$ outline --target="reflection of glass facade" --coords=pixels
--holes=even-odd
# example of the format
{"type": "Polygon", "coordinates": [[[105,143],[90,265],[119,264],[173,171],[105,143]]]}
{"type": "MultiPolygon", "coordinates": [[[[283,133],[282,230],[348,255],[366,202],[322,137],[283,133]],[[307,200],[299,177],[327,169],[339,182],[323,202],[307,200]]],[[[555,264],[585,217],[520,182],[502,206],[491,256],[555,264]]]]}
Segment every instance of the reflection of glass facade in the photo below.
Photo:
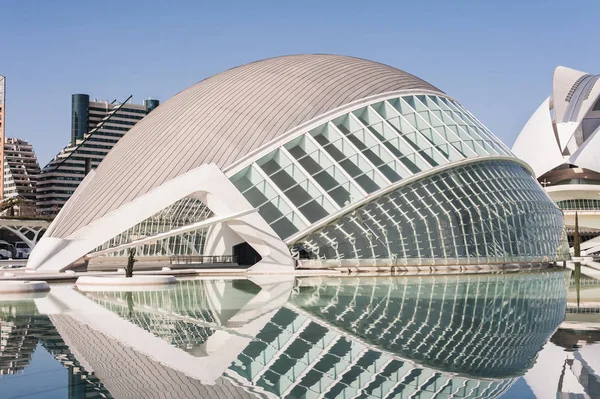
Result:
{"type": "Polygon", "coordinates": [[[295,245],[307,252],[309,257],[318,261],[353,259],[384,261],[388,264],[455,264],[540,261],[560,259],[567,249],[563,247],[562,213],[546,196],[533,177],[518,164],[508,161],[485,161],[443,171],[392,191],[327,224],[324,228],[298,240],[295,245]],[[555,259],[543,258],[549,254],[556,254],[555,259]]]}
{"type": "Polygon", "coordinates": [[[552,271],[498,275],[438,276],[423,278],[404,277],[363,279],[351,278],[340,284],[332,284],[325,278],[313,287],[305,287],[300,294],[291,299],[295,305],[324,321],[378,347],[436,369],[466,374],[483,378],[504,378],[521,374],[532,366],[537,353],[564,318],[569,272],[552,271]]]}
{"type": "Polygon", "coordinates": [[[546,270],[528,273],[437,275],[406,277],[318,277],[291,279],[287,282],[259,286],[248,280],[186,280],[166,289],[135,292],[78,292],[67,288],[50,291],[52,300],[65,300],[66,309],[48,316],[36,316],[33,304],[16,312],[4,306],[1,320],[27,326],[27,331],[18,335],[15,330],[0,331],[3,342],[25,336],[36,337],[33,345],[0,353],[0,365],[23,351],[30,353],[38,341],[60,362],[79,371],[84,385],[69,388],[96,389],[113,397],[152,398],[220,397],[243,398],[354,398],[373,399],[396,398],[442,399],[455,398],[499,398],[534,364],[537,355],[564,318],[570,271],[546,270]],[[192,367],[179,369],[184,362],[192,367]]]}
{"type": "MultiPolygon", "coordinates": [[[[200,201],[193,198],[184,198],[108,241],[95,250],[99,251],[114,248],[137,240],[205,220],[214,214],[200,201]]],[[[206,229],[197,230],[158,240],[148,244],[136,247],[136,256],[167,256],[190,255],[203,255],[206,238],[206,229]]],[[[128,256],[128,248],[107,253],[108,256],[128,256]]]]}
{"type": "Polygon", "coordinates": [[[231,180],[283,240],[306,257],[318,260],[385,260],[385,264],[437,264],[562,260],[563,225],[561,212],[548,198],[526,169],[520,166],[506,147],[467,111],[454,101],[443,96],[423,94],[380,100],[332,119],[287,142],[232,176],[231,180]],[[354,211],[357,202],[369,196],[376,198],[391,185],[403,187],[354,211]],[[471,158],[482,158],[471,165],[435,174],[435,170],[471,158]],[[317,232],[313,232],[315,224],[332,215],[340,217],[317,232]],[[402,185],[402,181],[415,175],[423,175],[425,180],[402,185]],[[501,162],[485,162],[485,157],[510,158],[501,162]]]}
{"type": "Polygon", "coordinates": [[[301,280],[289,303],[278,312],[238,357],[230,369],[246,380],[278,397],[377,398],[498,398],[515,382],[514,378],[531,367],[537,353],[564,318],[567,278],[561,271],[530,274],[426,277],[422,278],[370,278],[310,279],[305,285],[301,280]]]}
{"type": "MultiPolygon", "coordinates": [[[[505,393],[515,380],[532,366],[537,354],[564,318],[569,271],[545,271],[526,273],[409,277],[355,277],[298,279],[288,301],[281,307],[261,314],[270,314],[258,333],[254,332],[224,375],[251,392],[264,391],[277,397],[314,398],[496,398],[505,393]]],[[[247,304],[258,299],[261,289],[250,282],[241,280],[214,285],[214,281],[181,281],[173,290],[130,293],[117,292],[87,293],[87,297],[157,337],[194,356],[203,357],[208,355],[203,349],[222,342],[226,332],[233,333],[248,312],[247,304]],[[215,300],[216,292],[228,305],[222,308],[215,300]]],[[[247,322],[255,323],[257,318],[252,316],[247,322]]]]}
{"type": "Polygon", "coordinates": [[[171,345],[184,350],[190,351],[201,346],[216,330],[219,320],[209,310],[210,306],[203,283],[197,280],[180,281],[175,288],[151,293],[145,292],[117,292],[95,293],[88,294],[89,298],[106,308],[143,329],[164,340],[171,345]],[[161,312],[147,312],[153,308],[159,308],[161,312]]]}

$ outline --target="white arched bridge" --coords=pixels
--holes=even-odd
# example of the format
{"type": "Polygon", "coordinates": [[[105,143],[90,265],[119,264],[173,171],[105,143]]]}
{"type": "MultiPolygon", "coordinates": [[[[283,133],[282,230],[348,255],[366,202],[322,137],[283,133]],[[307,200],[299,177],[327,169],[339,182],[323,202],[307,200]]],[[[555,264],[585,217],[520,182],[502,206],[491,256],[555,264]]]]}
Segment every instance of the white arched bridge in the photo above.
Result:
{"type": "Polygon", "coordinates": [[[34,247],[50,225],[51,221],[45,219],[31,218],[22,218],[0,217],[0,238],[13,235],[14,241],[20,241],[24,242],[32,249],[34,247]]]}

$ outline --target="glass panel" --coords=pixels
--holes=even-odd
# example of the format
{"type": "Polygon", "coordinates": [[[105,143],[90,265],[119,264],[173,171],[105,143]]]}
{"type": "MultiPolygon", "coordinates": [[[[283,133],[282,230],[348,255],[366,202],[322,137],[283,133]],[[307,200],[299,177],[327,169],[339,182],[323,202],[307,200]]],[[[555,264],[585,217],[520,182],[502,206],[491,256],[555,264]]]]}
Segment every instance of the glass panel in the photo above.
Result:
{"type": "MultiPolygon", "coordinates": [[[[113,238],[94,250],[93,252],[117,247],[144,238],[202,221],[212,217],[213,213],[199,200],[192,198],[183,198],[175,203],[113,238]]],[[[156,241],[152,244],[142,245],[135,248],[137,256],[166,256],[189,255],[203,255],[207,229],[200,229],[194,231],[156,241]]],[[[123,249],[105,255],[111,257],[123,257],[128,255],[129,249],[123,249]]]]}
{"type": "Polygon", "coordinates": [[[562,213],[544,194],[534,178],[515,163],[507,161],[484,161],[476,164],[459,167],[417,181],[376,199],[333,222],[315,234],[300,239],[295,243],[309,252],[309,258],[324,260],[339,260],[344,259],[384,261],[388,264],[416,264],[426,265],[536,261],[551,261],[565,259],[562,213]]]}
{"type": "MultiPolygon", "coordinates": [[[[258,160],[255,165],[235,175],[232,180],[253,206],[261,207],[273,224],[290,214],[297,229],[301,224],[312,223],[392,183],[433,168],[472,157],[511,153],[487,129],[459,104],[442,96],[428,95],[411,95],[373,103],[331,120],[284,144],[286,151],[276,150],[258,160]],[[286,202],[296,210],[276,210],[275,198],[283,194],[287,198],[286,202]],[[254,173],[257,166],[262,173],[254,173]]],[[[487,195],[481,195],[487,209],[477,210],[474,200],[467,198],[478,190],[483,193],[495,186],[489,181],[472,183],[481,187],[469,187],[463,178],[442,179],[443,194],[448,198],[447,203],[425,200],[427,207],[419,210],[419,217],[394,222],[395,242],[400,242],[411,255],[439,258],[452,256],[478,259],[500,253],[499,249],[513,251],[517,239],[515,235],[495,231],[496,226],[510,220],[514,223],[529,223],[513,214],[510,204],[494,205],[487,195]],[[409,225],[416,233],[416,238],[399,231],[409,225]],[[446,250],[450,242],[457,246],[455,251],[446,250]],[[445,243],[441,246],[432,243],[438,239],[445,243]],[[474,218],[478,218],[479,223],[467,223],[474,218]],[[496,220],[500,215],[504,218],[502,222],[496,220]],[[454,182],[446,187],[446,181],[454,182]]],[[[372,245],[368,251],[389,254],[389,230],[380,226],[370,232],[372,245]]],[[[528,184],[513,178],[513,184],[521,201],[532,201],[530,191],[521,189],[528,184]]],[[[511,177],[502,169],[498,178],[511,177]]],[[[404,204],[410,210],[415,204],[404,204]]],[[[364,249],[354,248],[355,253],[364,249]]],[[[383,207],[370,215],[376,215],[383,207]]]]}

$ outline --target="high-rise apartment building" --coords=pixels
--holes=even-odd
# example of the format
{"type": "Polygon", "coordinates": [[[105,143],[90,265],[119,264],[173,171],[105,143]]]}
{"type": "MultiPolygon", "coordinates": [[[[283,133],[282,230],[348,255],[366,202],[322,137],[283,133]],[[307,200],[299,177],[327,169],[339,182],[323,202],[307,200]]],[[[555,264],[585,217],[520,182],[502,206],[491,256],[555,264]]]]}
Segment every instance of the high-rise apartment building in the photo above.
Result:
{"type": "MultiPolygon", "coordinates": [[[[6,80],[4,76],[0,76],[0,143],[4,143],[5,131],[5,90],[6,80]]],[[[3,179],[0,179],[0,196],[0,200],[3,200],[4,184],[3,179]]],[[[4,159],[4,146],[0,144],[0,159],[4,159]]],[[[4,167],[3,162],[0,162],[0,176],[4,176],[4,167]]]]}
{"type": "Polygon", "coordinates": [[[36,181],[40,171],[39,164],[31,144],[26,140],[15,138],[6,138],[4,146],[4,176],[3,180],[4,186],[4,199],[19,197],[29,200],[35,203],[36,197],[36,181]]]}
{"type": "Polygon", "coordinates": [[[53,158],[42,170],[37,183],[37,214],[50,216],[55,215],[70,197],[88,172],[97,167],[107,154],[124,134],[148,113],[159,105],[159,101],[152,99],[144,100],[142,105],[130,103],[131,96],[122,103],[95,100],[91,101],[88,94],[73,94],[72,99],[72,114],[71,137],[70,143],[53,158]]]}

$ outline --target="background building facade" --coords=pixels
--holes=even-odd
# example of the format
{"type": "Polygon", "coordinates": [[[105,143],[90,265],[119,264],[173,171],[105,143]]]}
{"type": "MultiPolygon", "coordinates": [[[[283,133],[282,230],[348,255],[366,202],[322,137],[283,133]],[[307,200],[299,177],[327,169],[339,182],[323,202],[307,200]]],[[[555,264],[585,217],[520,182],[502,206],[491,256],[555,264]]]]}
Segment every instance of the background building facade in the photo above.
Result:
{"type": "Polygon", "coordinates": [[[51,216],[56,215],[79,185],[85,176],[91,169],[96,168],[116,143],[140,120],[149,112],[158,106],[158,100],[145,100],[143,105],[129,103],[131,96],[122,103],[95,100],[91,101],[88,94],[73,94],[72,99],[72,119],[70,143],[51,161],[42,169],[37,188],[37,208],[40,215],[51,216]]]}
{"type": "MultiPolygon", "coordinates": [[[[4,145],[3,145],[5,138],[5,101],[6,83],[6,79],[4,76],[0,76],[0,159],[4,160],[4,145]]],[[[0,200],[4,199],[3,195],[4,191],[4,179],[0,179],[0,196],[1,194],[0,200]]],[[[0,162],[0,176],[4,176],[4,162],[0,162]]]]}
{"type": "Polygon", "coordinates": [[[579,216],[579,230],[583,239],[582,250],[585,255],[600,252],[600,156],[600,90],[599,76],[560,66],[554,72],[552,87],[552,94],[542,103],[523,128],[513,146],[513,153],[531,165],[540,184],[563,211],[570,243],[572,247],[575,219],[575,213],[579,216]]]}
{"type": "Polygon", "coordinates": [[[37,178],[39,177],[40,169],[36,156],[31,145],[26,140],[15,138],[7,138],[4,145],[4,199],[2,212],[11,216],[36,216],[36,188],[37,178]]]}
{"type": "Polygon", "coordinates": [[[4,166],[5,170],[4,177],[4,199],[20,197],[35,203],[36,195],[36,181],[40,172],[38,161],[32,146],[27,140],[16,138],[7,138],[4,145],[4,166]]]}

